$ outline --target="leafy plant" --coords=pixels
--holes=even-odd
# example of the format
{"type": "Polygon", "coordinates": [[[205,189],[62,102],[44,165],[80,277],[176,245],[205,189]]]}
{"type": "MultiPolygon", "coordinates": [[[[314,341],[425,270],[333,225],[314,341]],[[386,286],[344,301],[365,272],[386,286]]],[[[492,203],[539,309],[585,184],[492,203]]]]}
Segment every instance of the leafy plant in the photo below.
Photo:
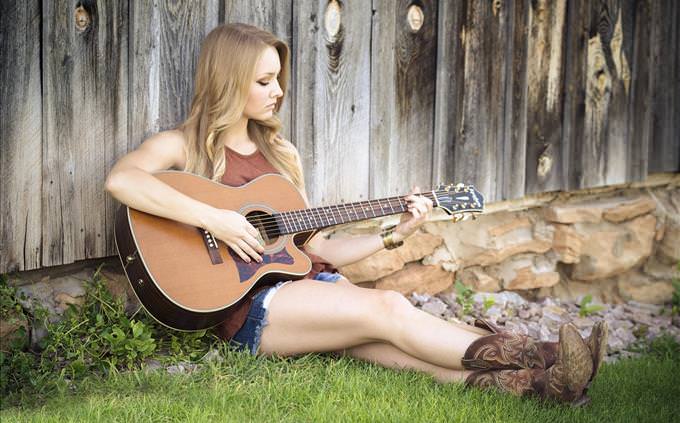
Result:
{"type": "Polygon", "coordinates": [[[586,317],[605,308],[601,305],[593,304],[591,306],[590,302],[592,301],[592,297],[589,293],[588,295],[584,296],[581,301],[579,305],[580,306],[579,315],[581,317],[586,317]]]}
{"type": "MultiPolygon", "coordinates": [[[[37,393],[42,393],[92,373],[104,373],[140,367],[144,360],[151,357],[163,362],[195,361],[203,357],[217,342],[217,338],[204,331],[192,332],[176,332],[161,325],[143,311],[130,319],[126,314],[122,300],[114,298],[108,290],[100,273],[101,266],[95,273],[86,291],[83,304],[79,306],[69,305],[60,322],[51,324],[46,321],[47,311],[38,305],[32,304],[33,315],[29,316],[29,327],[37,322],[36,315],[43,321],[48,333],[40,344],[41,352],[28,350],[26,344],[13,346],[11,351],[0,351],[0,390],[3,397],[11,395],[9,402],[21,402],[37,393]]],[[[26,313],[20,302],[15,289],[7,284],[4,276],[0,275],[0,315],[7,316],[13,313],[26,313]]]]}
{"type": "Polygon", "coordinates": [[[34,327],[37,321],[42,320],[46,317],[47,311],[41,306],[37,304],[32,304],[32,313],[20,304],[27,302],[27,298],[22,294],[18,294],[16,288],[8,284],[7,275],[0,275],[0,318],[10,324],[19,324],[13,334],[8,334],[0,348],[0,395],[4,396],[9,392],[17,390],[27,386],[36,386],[43,379],[37,370],[38,362],[36,355],[28,350],[29,327],[34,327]]]}
{"type": "Polygon", "coordinates": [[[471,313],[473,308],[474,303],[472,298],[474,291],[465,285],[459,280],[456,280],[455,284],[456,296],[456,300],[462,307],[462,314],[466,315],[471,313]]]}
{"type": "Polygon", "coordinates": [[[484,299],[483,304],[484,311],[488,311],[488,309],[492,307],[495,303],[495,299],[494,298],[489,296],[484,299]]]}
{"type": "Polygon", "coordinates": [[[132,368],[136,362],[150,356],[157,346],[150,327],[144,323],[136,320],[130,320],[125,314],[122,302],[112,297],[96,272],[92,285],[88,286],[84,304],[79,307],[71,305],[65,312],[63,320],[48,327],[49,336],[44,340],[45,348],[42,355],[43,362],[49,361],[58,368],[63,375],[75,378],[82,376],[85,372],[96,369],[132,368]]]}

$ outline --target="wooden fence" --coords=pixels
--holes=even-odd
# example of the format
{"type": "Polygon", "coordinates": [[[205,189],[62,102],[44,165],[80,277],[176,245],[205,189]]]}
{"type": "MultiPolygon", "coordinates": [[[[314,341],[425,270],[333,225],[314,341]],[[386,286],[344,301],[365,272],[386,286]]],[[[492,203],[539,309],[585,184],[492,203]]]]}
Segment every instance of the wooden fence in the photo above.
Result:
{"type": "Polygon", "coordinates": [[[0,272],[32,269],[114,254],[113,215],[117,203],[103,190],[104,179],[115,160],[136,147],[149,134],[176,126],[187,114],[201,39],[221,22],[243,21],[265,27],[287,41],[292,49],[292,79],[282,116],[289,137],[302,155],[311,202],[317,206],[404,193],[416,183],[425,189],[440,181],[474,183],[492,202],[544,191],[567,190],[640,180],[653,172],[680,171],[680,5],[674,0],[459,0],[332,0],[128,1],[12,0],[0,2],[1,109],[0,114],[0,272]]]}

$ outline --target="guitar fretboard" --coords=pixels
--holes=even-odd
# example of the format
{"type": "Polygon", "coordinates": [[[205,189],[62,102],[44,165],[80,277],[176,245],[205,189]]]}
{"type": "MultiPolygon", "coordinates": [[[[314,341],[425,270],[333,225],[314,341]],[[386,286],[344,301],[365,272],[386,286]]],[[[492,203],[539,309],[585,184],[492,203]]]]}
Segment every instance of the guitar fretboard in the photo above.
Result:
{"type": "MultiPolygon", "coordinates": [[[[388,198],[306,209],[277,213],[273,215],[277,223],[280,234],[289,234],[319,229],[342,224],[402,213],[408,211],[406,196],[388,198]]],[[[439,204],[433,191],[419,194],[432,200],[435,206],[439,204]]]]}

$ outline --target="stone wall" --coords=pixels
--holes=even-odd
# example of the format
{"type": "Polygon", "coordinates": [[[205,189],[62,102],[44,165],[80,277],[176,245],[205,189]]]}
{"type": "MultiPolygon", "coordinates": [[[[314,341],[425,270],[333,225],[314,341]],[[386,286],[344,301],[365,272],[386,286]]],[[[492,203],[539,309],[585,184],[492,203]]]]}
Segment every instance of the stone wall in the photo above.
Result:
{"type": "MultiPolygon", "coordinates": [[[[441,220],[428,222],[401,247],[391,251],[384,250],[366,259],[339,269],[353,282],[382,289],[393,289],[405,294],[418,293],[433,294],[448,290],[457,278],[475,290],[485,292],[516,291],[526,297],[539,298],[550,296],[573,301],[589,293],[596,302],[618,303],[629,300],[659,304],[670,301],[673,291],[671,279],[680,276],[677,265],[680,261],[680,189],[676,175],[660,186],[611,188],[595,191],[544,195],[527,208],[526,202],[493,205],[491,212],[457,223],[441,220]]],[[[378,232],[377,221],[360,226],[341,228],[329,236],[344,236],[348,234],[378,232]]]]}

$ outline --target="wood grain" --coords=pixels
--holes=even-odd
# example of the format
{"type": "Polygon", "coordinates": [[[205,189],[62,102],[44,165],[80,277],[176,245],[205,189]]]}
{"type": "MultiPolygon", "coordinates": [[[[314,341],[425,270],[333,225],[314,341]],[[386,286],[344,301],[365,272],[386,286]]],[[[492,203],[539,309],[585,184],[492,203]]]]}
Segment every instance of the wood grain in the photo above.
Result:
{"type": "Polygon", "coordinates": [[[103,188],[107,171],[119,152],[125,150],[127,131],[127,47],[128,21],[127,2],[80,2],[61,0],[43,3],[43,106],[44,116],[42,207],[42,266],[69,263],[79,259],[110,255],[113,250],[113,210],[103,188]]]}
{"type": "Polygon", "coordinates": [[[188,113],[193,94],[194,72],[204,35],[221,22],[245,21],[272,31],[291,46],[291,81],[281,114],[285,134],[301,152],[309,199],[316,206],[403,194],[414,184],[426,189],[439,182],[472,182],[491,202],[545,191],[578,189],[643,180],[652,172],[680,172],[680,5],[672,0],[519,0],[515,1],[373,0],[368,2],[331,0],[207,0],[203,2],[32,0],[25,2],[4,2],[0,7],[0,54],[3,60],[0,117],[0,272],[25,270],[112,255],[115,201],[102,190],[105,177],[114,162],[154,133],[178,126],[188,113]]]}
{"type": "Polygon", "coordinates": [[[36,268],[41,266],[41,198],[39,194],[42,178],[42,159],[41,155],[42,129],[40,59],[40,37],[34,34],[40,34],[40,2],[36,1],[21,2],[1,2],[0,7],[0,84],[1,93],[0,110],[0,273],[36,268]]]}
{"type": "MultiPolygon", "coordinates": [[[[457,94],[463,96],[462,107],[459,113],[460,127],[456,135],[455,148],[456,162],[454,180],[475,185],[482,192],[486,195],[487,201],[495,201],[499,199],[502,183],[498,183],[503,171],[502,151],[503,116],[505,89],[505,19],[506,10],[503,6],[498,10],[493,2],[470,2],[468,6],[464,34],[464,59],[463,68],[458,71],[465,75],[465,92],[457,94]]],[[[507,163],[508,167],[514,163],[507,163]]]]}
{"type": "Polygon", "coordinates": [[[293,139],[300,152],[304,168],[308,196],[312,205],[331,204],[366,199],[368,194],[369,158],[370,52],[370,23],[371,11],[369,2],[320,2],[305,0],[296,3],[293,30],[294,59],[295,99],[293,106],[293,139]]]}
{"type": "Polygon", "coordinates": [[[381,197],[406,193],[416,184],[422,189],[430,189],[432,185],[434,113],[437,54],[437,3],[433,1],[412,2],[403,0],[398,2],[375,0],[373,4],[372,53],[371,62],[371,139],[370,197],[381,197]],[[410,7],[419,7],[422,12],[422,25],[415,31],[409,24],[408,15],[410,7]]]}

